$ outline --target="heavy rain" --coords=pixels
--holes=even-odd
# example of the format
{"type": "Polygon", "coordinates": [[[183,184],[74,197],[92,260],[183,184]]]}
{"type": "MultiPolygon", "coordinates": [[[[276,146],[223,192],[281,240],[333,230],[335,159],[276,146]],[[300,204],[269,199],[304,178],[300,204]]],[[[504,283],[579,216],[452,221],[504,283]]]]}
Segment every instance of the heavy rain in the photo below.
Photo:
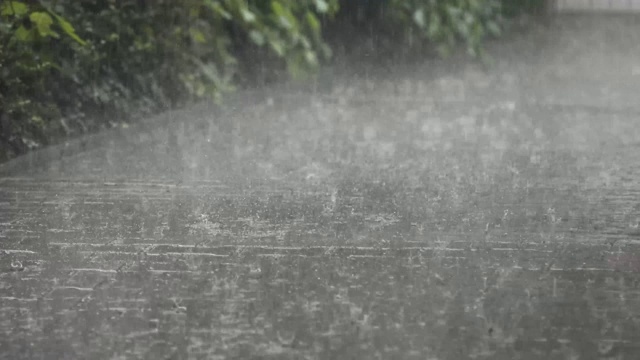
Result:
{"type": "Polygon", "coordinates": [[[441,0],[231,0],[74,2],[75,1],[0,1],[0,359],[546,359],[639,359],[640,353],[640,0],[527,0],[441,0]]]}

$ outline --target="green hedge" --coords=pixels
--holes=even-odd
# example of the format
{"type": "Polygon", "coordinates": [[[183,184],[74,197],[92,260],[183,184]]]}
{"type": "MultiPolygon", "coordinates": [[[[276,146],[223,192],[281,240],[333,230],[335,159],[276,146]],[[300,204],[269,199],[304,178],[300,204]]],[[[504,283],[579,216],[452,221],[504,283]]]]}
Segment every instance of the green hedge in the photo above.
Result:
{"type": "Polygon", "coordinates": [[[461,41],[472,55],[479,55],[483,39],[501,32],[503,9],[501,0],[281,0],[56,0],[0,1],[0,161],[67,137],[111,127],[134,118],[201,99],[217,100],[243,80],[255,77],[257,57],[266,66],[281,67],[294,77],[313,72],[322,61],[330,58],[331,52],[324,39],[322,27],[331,27],[342,3],[344,11],[361,11],[365,16],[356,21],[370,21],[374,16],[404,30],[406,41],[436,46],[444,56],[461,41]]]}
{"type": "Polygon", "coordinates": [[[337,11],[337,0],[159,0],[149,1],[127,0],[95,1],[91,0],[27,1],[3,1],[0,6],[0,160],[68,136],[113,126],[134,114],[142,114],[177,106],[194,99],[208,98],[217,99],[226,91],[232,90],[238,69],[238,60],[233,52],[240,43],[245,47],[265,48],[268,55],[281,59],[292,74],[300,74],[315,68],[321,59],[329,56],[329,48],[322,42],[319,15],[329,16],[337,11]]]}
{"type": "Polygon", "coordinates": [[[406,36],[412,43],[414,36],[418,42],[428,41],[434,44],[441,55],[446,56],[459,41],[463,42],[471,56],[479,56],[483,40],[489,36],[500,36],[502,16],[501,5],[501,0],[462,0],[440,1],[410,0],[390,0],[394,18],[402,24],[412,24],[406,27],[406,36]]]}

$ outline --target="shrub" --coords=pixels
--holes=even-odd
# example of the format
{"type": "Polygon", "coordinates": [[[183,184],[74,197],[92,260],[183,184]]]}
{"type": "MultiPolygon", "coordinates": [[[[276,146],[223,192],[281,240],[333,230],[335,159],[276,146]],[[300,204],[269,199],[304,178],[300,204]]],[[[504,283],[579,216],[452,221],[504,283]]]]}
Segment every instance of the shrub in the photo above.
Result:
{"type": "Polygon", "coordinates": [[[473,58],[482,58],[484,54],[482,44],[487,38],[500,36],[504,30],[504,26],[510,19],[525,14],[544,14],[548,0],[525,0],[521,1],[501,0],[371,0],[349,1],[341,1],[342,8],[337,17],[339,25],[350,27],[350,32],[340,28],[337,34],[347,33],[357,39],[349,38],[346,42],[355,43],[368,43],[369,50],[375,50],[377,54],[384,53],[392,57],[418,52],[423,49],[434,49],[442,56],[448,56],[453,49],[462,44],[473,58]]]}
{"type": "Polygon", "coordinates": [[[131,0],[34,0],[0,1],[0,161],[63,138],[117,125],[123,121],[199,99],[218,99],[241,81],[256,77],[260,67],[281,67],[293,76],[301,76],[313,70],[332,53],[324,41],[324,28],[336,26],[340,21],[369,26],[358,30],[401,33],[409,47],[426,45],[434,46],[444,56],[461,42],[472,56],[482,56],[481,45],[486,37],[500,35],[503,16],[539,9],[546,0],[529,0],[518,2],[503,0],[158,0],[151,1],[131,0]],[[336,22],[332,20],[340,5],[344,6],[336,22]]]}
{"type": "Polygon", "coordinates": [[[411,42],[415,38],[420,41],[426,40],[435,45],[440,55],[447,55],[456,44],[460,41],[464,43],[469,54],[475,57],[480,55],[481,45],[484,39],[489,36],[499,36],[501,29],[502,14],[500,0],[458,0],[446,1],[424,0],[391,0],[392,17],[402,24],[411,24],[405,27],[407,39],[411,42]]]}
{"type": "Polygon", "coordinates": [[[329,49],[322,41],[319,16],[331,16],[337,9],[337,0],[165,0],[149,1],[127,0],[94,1],[88,0],[44,1],[23,1],[2,1],[0,11],[0,161],[64,137],[112,126],[135,114],[143,114],[177,106],[196,99],[219,99],[221,94],[233,88],[234,81],[238,76],[238,47],[262,48],[266,56],[282,60],[289,72],[297,76],[317,67],[320,60],[329,56],[329,49]]]}

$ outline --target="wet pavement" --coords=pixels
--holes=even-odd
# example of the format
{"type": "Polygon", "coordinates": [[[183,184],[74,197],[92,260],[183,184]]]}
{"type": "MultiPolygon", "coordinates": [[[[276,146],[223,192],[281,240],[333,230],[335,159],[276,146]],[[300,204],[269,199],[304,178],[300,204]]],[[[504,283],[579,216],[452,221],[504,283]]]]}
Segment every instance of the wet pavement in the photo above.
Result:
{"type": "Polygon", "coordinates": [[[640,359],[640,116],[640,22],[634,17],[565,17],[491,46],[496,62],[487,68],[459,59],[381,69],[362,67],[329,71],[316,88],[303,90],[288,85],[240,94],[223,109],[206,104],[162,115],[136,125],[71,142],[0,165],[0,359],[640,359]]]}

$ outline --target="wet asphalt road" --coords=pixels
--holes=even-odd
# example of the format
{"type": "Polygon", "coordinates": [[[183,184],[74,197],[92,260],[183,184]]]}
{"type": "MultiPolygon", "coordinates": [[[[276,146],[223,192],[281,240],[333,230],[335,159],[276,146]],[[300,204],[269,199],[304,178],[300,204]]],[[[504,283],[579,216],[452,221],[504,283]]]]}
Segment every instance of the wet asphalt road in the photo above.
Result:
{"type": "Polygon", "coordinates": [[[640,359],[640,105],[636,104],[640,87],[640,27],[634,18],[563,18],[546,27],[492,46],[497,60],[488,70],[461,59],[403,66],[393,70],[349,69],[346,77],[337,69],[314,90],[297,90],[289,86],[243,94],[222,109],[206,104],[19,159],[0,168],[0,357],[4,359],[536,359],[640,359]]]}

